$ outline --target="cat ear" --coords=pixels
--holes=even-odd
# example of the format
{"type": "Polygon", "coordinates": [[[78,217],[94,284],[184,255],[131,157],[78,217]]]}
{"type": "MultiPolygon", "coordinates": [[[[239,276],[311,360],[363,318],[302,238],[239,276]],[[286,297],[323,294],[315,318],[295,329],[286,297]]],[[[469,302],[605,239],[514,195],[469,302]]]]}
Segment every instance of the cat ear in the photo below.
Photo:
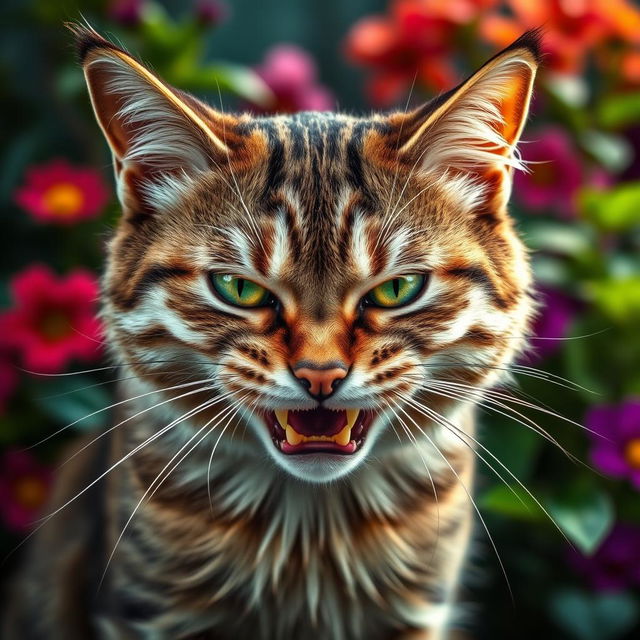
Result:
{"type": "Polygon", "coordinates": [[[512,169],[524,169],[517,150],[517,145],[527,117],[536,71],[540,61],[540,35],[537,30],[526,33],[506,49],[487,62],[481,69],[456,88],[417,110],[399,118],[394,127],[399,136],[394,142],[401,160],[434,175],[469,176],[486,197],[499,196],[499,201],[492,204],[504,204],[509,195],[512,169]]]}
{"type": "Polygon", "coordinates": [[[113,154],[119,197],[124,207],[137,210],[161,208],[176,200],[194,175],[209,169],[220,161],[226,164],[231,150],[226,142],[227,130],[232,131],[234,119],[215,112],[199,101],[170,87],[124,51],[103,38],[89,27],[72,25],[95,115],[113,154]]]}

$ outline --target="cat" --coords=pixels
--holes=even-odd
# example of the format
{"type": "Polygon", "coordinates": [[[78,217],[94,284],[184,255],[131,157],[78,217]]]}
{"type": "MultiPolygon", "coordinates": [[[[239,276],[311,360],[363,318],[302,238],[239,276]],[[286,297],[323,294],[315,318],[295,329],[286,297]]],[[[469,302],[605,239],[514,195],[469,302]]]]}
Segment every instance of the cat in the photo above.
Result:
{"type": "Polygon", "coordinates": [[[476,447],[473,405],[504,379],[509,366],[523,350],[534,309],[528,256],[506,211],[513,171],[524,168],[516,148],[526,119],[540,55],[540,34],[528,32],[462,83],[416,110],[360,117],[327,112],[259,117],[222,113],[162,81],[138,61],[87,26],[73,26],[95,116],[111,149],[122,216],[109,245],[101,299],[107,346],[122,376],[113,427],[80,442],[59,476],[46,524],[36,533],[10,607],[7,639],[194,639],[444,640],[455,625],[456,603],[474,520],[471,498],[476,447]]]}

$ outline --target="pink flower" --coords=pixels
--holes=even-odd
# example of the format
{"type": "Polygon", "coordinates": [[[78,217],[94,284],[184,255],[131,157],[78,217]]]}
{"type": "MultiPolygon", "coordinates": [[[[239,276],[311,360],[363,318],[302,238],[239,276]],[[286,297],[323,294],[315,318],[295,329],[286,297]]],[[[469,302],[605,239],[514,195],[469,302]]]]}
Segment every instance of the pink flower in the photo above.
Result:
{"type": "Polygon", "coordinates": [[[586,426],[591,430],[592,447],[590,453],[590,458],[594,466],[607,475],[617,478],[626,478],[640,491],[640,399],[635,399],[616,406],[597,406],[592,408],[587,415],[585,421],[586,426]]]}
{"type": "Polygon", "coordinates": [[[100,287],[93,275],[80,269],[74,271],[65,278],[58,278],[44,265],[33,265],[13,278],[11,285],[14,307],[0,316],[0,331],[8,336],[9,344],[19,353],[26,368],[39,373],[54,373],[63,370],[71,359],[94,360],[100,356],[101,325],[95,314],[95,304],[100,287]]]}
{"type": "Polygon", "coordinates": [[[84,219],[94,218],[102,211],[109,200],[109,191],[100,173],[91,168],[73,167],[64,160],[55,160],[47,164],[30,168],[27,172],[25,184],[16,191],[15,198],[17,204],[31,214],[37,221],[61,224],[71,224],[84,219]]]}
{"type": "Polygon", "coordinates": [[[0,467],[0,514],[7,528],[20,534],[29,530],[38,516],[48,496],[51,483],[51,473],[49,469],[43,466],[28,452],[15,449],[9,449],[2,455],[0,467]]]}
{"type": "Polygon", "coordinates": [[[275,96],[275,102],[269,106],[268,112],[290,113],[311,110],[320,111],[332,109],[334,104],[333,96],[328,89],[317,82],[317,71],[314,61],[306,51],[294,45],[280,44],[270,49],[265,56],[263,63],[255,69],[257,73],[269,87],[275,96]]]}
{"type": "Polygon", "coordinates": [[[517,172],[514,179],[514,195],[524,206],[533,211],[553,211],[565,218],[572,218],[575,213],[575,196],[583,181],[583,171],[580,159],[568,136],[563,130],[549,127],[537,135],[535,140],[521,145],[523,159],[529,163],[529,173],[517,172]]]}

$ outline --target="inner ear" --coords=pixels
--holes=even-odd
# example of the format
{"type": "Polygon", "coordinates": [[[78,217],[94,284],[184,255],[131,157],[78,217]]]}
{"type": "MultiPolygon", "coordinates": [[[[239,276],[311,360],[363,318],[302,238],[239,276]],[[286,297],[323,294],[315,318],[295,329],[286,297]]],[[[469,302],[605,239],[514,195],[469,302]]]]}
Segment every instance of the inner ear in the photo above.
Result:
{"type": "Polygon", "coordinates": [[[176,201],[199,173],[232,165],[229,170],[238,170],[254,149],[247,149],[250,136],[239,134],[238,118],[217,112],[195,98],[169,86],[127,53],[106,40],[89,28],[74,26],[74,30],[96,118],[112,151],[119,196],[124,207],[138,210],[157,209],[176,201]]]}
{"type": "Polygon", "coordinates": [[[494,57],[462,84],[424,106],[407,114],[397,114],[390,117],[392,133],[389,142],[395,151],[393,155],[395,161],[431,175],[467,175],[491,190],[509,177],[511,170],[523,168],[517,150],[517,145],[527,117],[535,77],[540,57],[540,37],[538,32],[528,32],[506,49],[494,57]]]}

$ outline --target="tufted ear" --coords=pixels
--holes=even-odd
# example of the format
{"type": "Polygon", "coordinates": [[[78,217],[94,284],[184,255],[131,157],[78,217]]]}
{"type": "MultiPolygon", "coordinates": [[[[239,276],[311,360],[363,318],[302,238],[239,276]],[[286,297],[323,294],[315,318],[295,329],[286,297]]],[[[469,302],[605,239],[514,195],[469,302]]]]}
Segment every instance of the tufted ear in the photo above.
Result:
{"type": "Polygon", "coordinates": [[[219,163],[227,163],[230,152],[227,140],[234,127],[235,119],[216,112],[196,99],[169,86],[124,51],[106,40],[89,27],[72,25],[94,112],[113,154],[119,198],[125,208],[137,212],[158,209],[174,203],[194,175],[207,170],[219,163]]]}
{"type": "Polygon", "coordinates": [[[473,75],[459,86],[415,111],[394,117],[394,129],[399,132],[394,144],[402,161],[435,175],[451,174],[455,177],[464,174],[471,176],[474,183],[486,196],[500,196],[497,204],[504,204],[509,195],[512,169],[523,169],[517,150],[517,145],[527,117],[536,71],[540,61],[540,36],[538,30],[526,33],[506,49],[495,56],[473,75]]]}

